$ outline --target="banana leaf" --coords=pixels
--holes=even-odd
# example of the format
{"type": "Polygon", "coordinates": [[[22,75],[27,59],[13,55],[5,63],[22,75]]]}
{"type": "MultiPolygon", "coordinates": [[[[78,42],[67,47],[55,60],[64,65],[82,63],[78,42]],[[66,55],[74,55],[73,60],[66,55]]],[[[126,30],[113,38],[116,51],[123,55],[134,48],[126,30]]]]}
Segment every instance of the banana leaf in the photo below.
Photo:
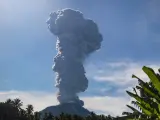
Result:
{"type": "Polygon", "coordinates": [[[145,101],[140,97],[139,96],[128,91],[125,92],[129,93],[127,94],[134,98],[138,101],[143,104],[146,104],[144,105],[148,108],[151,108],[150,104],[145,101]]]}
{"type": "Polygon", "coordinates": [[[154,70],[148,67],[144,66],[142,69],[148,76],[152,82],[155,87],[158,91],[160,94],[160,81],[157,76],[155,72],[153,71],[154,70]]]}
{"type": "Polygon", "coordinates": [[[144,107],[141,103],[137,102],[137,105],[142,109],[143,113],[144,113],[149,116],[153,115],[152,114],[152,112],[151,112],[144,107]]]}
{"type": "MultiPolygon", "coordinates": [[[[139,85],[143,88],[144,92],[148,93],[148,94],[154,98],[160,103],[160,98],[150,86],[149,88],[149,85],[141,80],[141,79],[134,75],[132,75],[132,78],[137,78],[139,82],[139,85]]],[[[138,87],[136,86],[136,88],[140,88],[138,87]]]]}
{"type": "Polygon", "coordinates": [[[133,111],[133,112],[137,112],[138,114],[142,114],[142,113],[138,111],[138,110],[133,107],[129,105],[125,105],[133,111]]]}

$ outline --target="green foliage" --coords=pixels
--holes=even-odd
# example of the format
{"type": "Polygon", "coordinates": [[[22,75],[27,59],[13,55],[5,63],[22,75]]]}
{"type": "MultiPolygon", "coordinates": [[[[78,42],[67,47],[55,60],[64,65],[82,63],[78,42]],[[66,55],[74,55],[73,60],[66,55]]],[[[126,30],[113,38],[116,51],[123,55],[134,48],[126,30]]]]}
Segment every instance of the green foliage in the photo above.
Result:
{"type": "MultiPolygon", "coordinates": [[[[45,113],[45,114],[42,119],[40,112],[39,114],[39,112],[34,112],[33,106],[31,105],[27,105],[26,109],[22,109],[23,103],[20,99],[16,99],[12,100],[10,99],[8,99],[4,102],[0,102],[0,120],[113,120],[117,118],[114,118],[109,115],[110,116],[100,115],[96,115],[95,113],[91,112],[91,114],[89,116],[83,117],[75,115],[71,115],[62,113],[62,114],[58,116],[54,116],[50,113],[45,113]]],[[[120,120],[119,118],[118,120],[120,120]]]]}
{"type": "MultiPolygon", "coordinates": [[[[132,107],[132,106],[127,105],[133,112],[128,114],[128,112],[124,112],[122,113],[131,117],[129,118],[136,119],[141,119],[156,120],[160,119],[160,74],[158,73],[156,74],[153,69],[145,66],[142,69],[147,75],[149,79],[149,82],[145,82],[139,78],[135,75],[132,75],[132,78],[136,78],[138,81],[138,85],[134,88],[134,93],[127,91],[126,91],[128,95],[135,99],[137,101],[132,101],[132,105],[133,103],[137,108],[137,109],[132,107]],[[140,95],[137,94],[136,89],[140,91],[140,95]]],[[[160,73],[160,68],[159,71],[160,73]]]]}

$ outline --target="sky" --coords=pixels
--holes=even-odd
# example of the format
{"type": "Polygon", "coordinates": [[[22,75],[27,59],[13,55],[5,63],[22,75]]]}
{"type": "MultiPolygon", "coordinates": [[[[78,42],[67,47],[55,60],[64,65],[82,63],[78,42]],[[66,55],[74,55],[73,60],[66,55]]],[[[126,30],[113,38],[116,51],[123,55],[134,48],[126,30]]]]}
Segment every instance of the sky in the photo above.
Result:
{"type": "Polygon", "coordinates": [[[86,75],[89,80],[89,87],[84,93],[80,93],[80,99],[84,100],[86,109],[87,108],[94,111],[98,114],[110,114],[114,116],[121,115],[123,111],[128,111],[126,104],[130,104],[131,98],[126,94],[125,90],[130,90],[137,84],[136,80],[131,78],[133,73],[147,81],[147,76],[143,73],[141,69],[144,65],[151,67],[155,70],[159,69],[160,63],[159,45],[160,43],[160,0],[109,0],[42,0],[0,0],[0,100],[4,101],[8,98],[20,98],[26,104],[33,104],[37,111],[41,110],[50,105],[54,105],[58,104],[55,95],[57,90],[54,86],[55,82],[55,76],[53,70],[52,72],[53,59],[57,52],[55,48],[56,38],[53,34],[51,34],[47,27],[46,21],[48,18],[50,12],[65,8],[70,8],[79,10],[83,13],[85,18],[89,18],[95,21],[98,25],[100,31],[103,36],[102,48],[88,57],[84,64],[86,71],[86,75]]]}

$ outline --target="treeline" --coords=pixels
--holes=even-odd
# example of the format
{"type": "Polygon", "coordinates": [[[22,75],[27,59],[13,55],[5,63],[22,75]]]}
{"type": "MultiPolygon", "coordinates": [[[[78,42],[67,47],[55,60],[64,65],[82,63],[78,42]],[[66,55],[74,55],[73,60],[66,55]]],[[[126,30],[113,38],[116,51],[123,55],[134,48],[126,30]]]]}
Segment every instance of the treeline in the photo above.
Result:
{"type": "Polygon", "coordinates": [[[23,104],[23,102],[19,99],[13,99],[15,100],[8,99],[4,102],[0,102],[0,120],[160,120],[160,70],[159,68],[158,73],[154,73],[156,72],[151,68],[145,66],[141,69],[145,72],[149,79],[147,82],[141,79],[135,75],[132,75],[132,77],[137,79],[139,84],[133,87],[133,93],[128,91],[127,90],[127,94],[135,99],[135,100],[131,102],[135,107],[134,107],[130,105],[126,105],[134,112],[123,112],[122,114],[126,116],[118,117],[113,117],[109,115],[108,116],[102,115],[97,115],[93,112],[89,115],[85,117],[83,117],[75,115],[71,115],[62,113],[62,114],[58,116],[54,116],[49,113],[45,113],[42,118],[42,115],[38,112],[34,112],[33,106],[31,105],[26,105],[28,106],[24,109],[22,108],[23,104]],[[140,93],[139,95],[137,91],[137,89],[140,93]]]}
{"type": "Polygon", "coordinates": [[[31,105],[26,105],[28,106],[24,109],[22,108],[23,104],[21,100],[20,99],[16,99],[12,100],[11,99],[7,99],[5,102],[1,102],[0,105],[0,120],[113,120],[114,118],[109,115],[110,116],[100,115],[96,115],[96,114],[92,112],[89,116],[83,117],[75,115],[71,115],[62,113],[62,114],[58,116],[54,116],[50,113],[45,113],[42,118],[41,114],[38,112],[34,112],[33,106],[31,105]]]}

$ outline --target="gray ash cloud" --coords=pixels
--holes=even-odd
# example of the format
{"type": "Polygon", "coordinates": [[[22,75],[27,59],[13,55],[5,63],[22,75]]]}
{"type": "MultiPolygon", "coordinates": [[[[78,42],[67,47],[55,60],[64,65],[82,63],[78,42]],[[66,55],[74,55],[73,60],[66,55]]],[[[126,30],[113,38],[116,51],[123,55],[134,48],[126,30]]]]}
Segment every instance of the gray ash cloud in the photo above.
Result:
{"type": "Polygon", "coordinates": [[[54,62],[53,69],[56,73],[57,74],[56,79],[56,87],[59,88],[59,92],[57,94],[57,98],[60,103],[60,104],[70,102],[74,102],[81,105],[82,106],[84,105],[83,101],[78,98],[77,94],[86,90],[88,86],[88,80],[85,75],[85,70],[83,66],[83,62],[88,55],[99,49],[100,49],[102,40],[103,40],[102,36],[99,32],[97,24],[92,20],[84,18],[82,13],[79,11],[74,10],[70,9],[63,9],[56,12],[52,12],[47,22],[50,32],[57,36],[57,39],[56,48],[58,52],[54,59],[54,62]]]}

